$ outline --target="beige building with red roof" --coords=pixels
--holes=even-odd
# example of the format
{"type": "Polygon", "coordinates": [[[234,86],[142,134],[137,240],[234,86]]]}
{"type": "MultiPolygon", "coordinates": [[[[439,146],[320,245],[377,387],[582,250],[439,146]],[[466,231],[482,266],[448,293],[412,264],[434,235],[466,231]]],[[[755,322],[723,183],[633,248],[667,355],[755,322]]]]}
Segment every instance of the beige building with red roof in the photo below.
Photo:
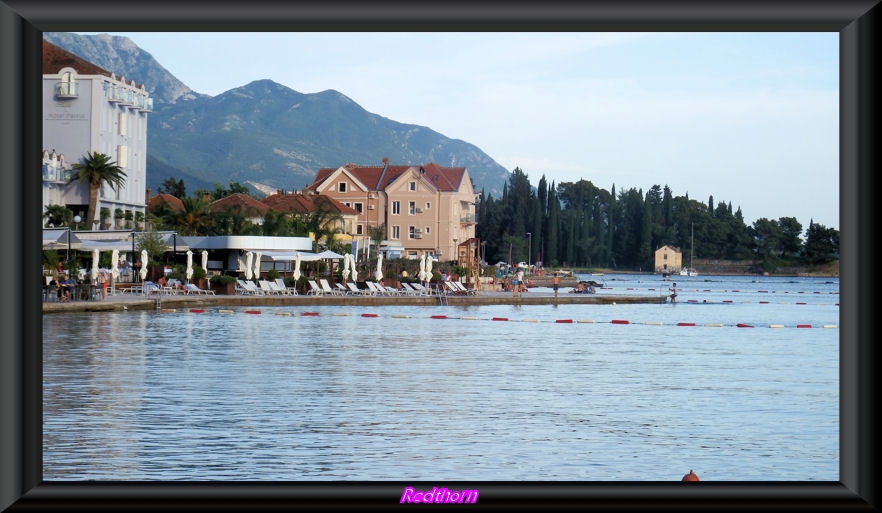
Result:
{"type": "Polygon", "coordinates": [[[304,189],[304,193],[324,194],[355,210],[356,216],[351,232],[356,239],[367,238],[370,229],[380,226],[385,226],[385,237],[379,248],[394,258],[399,251],[402,258],[416,259],[427,252],[442,260],[456,259],[453,247],[475,237],[477,206],[478,197],[467,169],[463,167],[442,167],[434,162],[421,165],[389,165],[386,158],[383,166],[364,166],[349,164],[336,168],[321,168],[313,183],[304,189]]]}

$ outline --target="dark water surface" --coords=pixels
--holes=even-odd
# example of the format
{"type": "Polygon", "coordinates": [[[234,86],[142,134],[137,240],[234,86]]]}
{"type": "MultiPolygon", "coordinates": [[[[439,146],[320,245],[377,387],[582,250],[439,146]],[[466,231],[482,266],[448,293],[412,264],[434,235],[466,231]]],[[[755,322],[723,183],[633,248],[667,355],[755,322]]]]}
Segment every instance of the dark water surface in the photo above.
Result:
{"type": "MultiPolygon", "coordinates": [[[[310,307],[306,317],[302,308],[261,307],[258,315],[209,309],[202,313],[113,312],[46,315],[43,319],[44,425],[44,480],[285,480],[389,480],[670,481],[693,469],[703,480],[839,481],[839,280],[695,278],[678,279],[680,304],[433,307],[310,307]]],[[[601,293],[663,293],[669,285],[655,276],[607,276],[601,293]]]]}

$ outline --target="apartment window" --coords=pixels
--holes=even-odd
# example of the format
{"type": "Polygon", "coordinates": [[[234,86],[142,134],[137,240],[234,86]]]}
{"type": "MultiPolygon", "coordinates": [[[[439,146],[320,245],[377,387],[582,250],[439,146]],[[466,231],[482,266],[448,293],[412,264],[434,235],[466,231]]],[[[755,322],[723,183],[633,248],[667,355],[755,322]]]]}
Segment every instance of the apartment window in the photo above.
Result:
{"type": "Polygon", "coordinates": [[[415,202],[411,201],[410,203],[409,201],[409,213],[410,215],[414,215],[416,212],[416,207],[415,202]]]}
{"type": "Polygon", "coordinates": [[[431,204],[430,202],[426,202],[425,207],[426,210],[429,210],[431,208],[431,204]]]}
{"type": "Polygon", "coordinates": [[[338,192],[343,193],[347,192],[347,183],[345,182],[339,182],[338,185],[338,189],[337,187],[338,192]]]}
{"type": "Polygon", "coordinates": [[[392,214],[395,215],[400,215],[400,201],[393,201],[391,205],[392,207],[392,214]]]}
{"type": "Polygon", "coordinates": [[[418,259],[417,251],[407,251],[407,258],[411,260],[414,260],[418,259]]]}
{"type": "Polygon", "coordinates": [[[363,213],[363,203],[359,202],[355,202],[352,206],[359,214],[363,213]]]}
{"type": "Polygon", "coordinates": [[[359,235],[363,235],[364,233],[363,225],[362,224],[358,224],[356,227],[356,234],[359,235]]]}
{"type": "Polygon", "coordinates": [[[392,228],[391,234],[391,238],[394,240],[399,240],[400,238],[400,227],[397,225],[393,225],[392,228]]]}
{"type": "Polygon", "coordinates": [[[408,227],[409,239],[416,239],[419,234],[418,229],[414,226],[410,226],[408,227]]]}
{"type": "Polygon", "coordinates": [[[411,191],[415,191],[417,190],[415,181],[411,181],[410,183],[409,181],[409,190],[411,191]]]}
{"type": "Polygon", "coordinates": [[[426,226],[428,227],[425,227],[423,233],[427,235],[430,233],[430,227],[426,226]]]}

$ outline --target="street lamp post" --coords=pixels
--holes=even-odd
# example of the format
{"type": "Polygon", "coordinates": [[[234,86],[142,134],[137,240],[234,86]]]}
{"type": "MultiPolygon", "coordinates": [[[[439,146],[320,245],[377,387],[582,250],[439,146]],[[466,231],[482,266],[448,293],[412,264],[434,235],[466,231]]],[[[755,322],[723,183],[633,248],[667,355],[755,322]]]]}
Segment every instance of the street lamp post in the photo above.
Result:
{"type": "Polygon", "coordinates": [[[532,236],[531,232],[527,232],[526,234],[528,238],[528,262],[527,260],[528,265],[528,269],[530,269],[531,263],[531,242],[532,236]]]}
{"type": "Polygon", "coordinates": [[[136,280],[135,273],[135,265],[134,267],[135,259],[135,233],[133,230],[131,234],[132,240],[132,282],[133,284],[136,280]]]}

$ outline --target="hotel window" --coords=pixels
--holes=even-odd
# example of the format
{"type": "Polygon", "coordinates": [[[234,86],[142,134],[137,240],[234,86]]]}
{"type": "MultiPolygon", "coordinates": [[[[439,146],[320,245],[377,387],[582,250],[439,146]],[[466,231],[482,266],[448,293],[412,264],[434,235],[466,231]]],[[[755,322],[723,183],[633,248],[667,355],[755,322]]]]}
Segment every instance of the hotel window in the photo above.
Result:
{"type": "Polygon", "coordinates": [[[127,113],[121,111],[118,116],[118,131],[119,135],[123,136],[127,136],[127,113]]]}
{"type": "Polygon", "coordinates": [[[338,185],[338,192],[343,193],[347,192],[347,186],[346,182],[339,182],[338,185]]]}
{"type": "Polygon", "coordinates": [[[430,232],[430,226],[429,228],[428,226],[424,228],[424,232],[422,233],[425,233],[427,236],[430,232]]]}
{"type": "Polygon", "coordinates": [[[363,213],[363,203],[359,202],[355,202],[352,206],[359,214],[363,213]]]}
{"type": "Polygon", "coordinates": [[[416,191],[416,182],[414,181],[410,182],[409,183],[409,190],[412,191],[416,191]]]}
{"type": "Polygon", "coordinates": [[[430,202],[426,202],[425,207],[426,210],[429,210],[431,208],[431,204],[430,202]]]}
{"type": "Polygon", "coordinates": [[[396,240],[400,239],[400,227],[397,225],[393,225],[392,228],[391,239],[396,240]]]}
{"type": "Polygon", "coordinates": [[[416,227],[414,226],[409,226],[408,229],[409,239],[413,239],[417,238],[418,232],[416,227]]]}
{"type": "Polygon", "coordinates": [[[410,215],[414,215],[416,213],[416,209],[415,202],[411,201],[410,203],[409,201],[409,213],[410,215]]]}
{"type": "Polygon", "coordinates": [[[395,215],[400,215],[400,201],[393,201],[392,204],[392,214],[395,215]]]}

